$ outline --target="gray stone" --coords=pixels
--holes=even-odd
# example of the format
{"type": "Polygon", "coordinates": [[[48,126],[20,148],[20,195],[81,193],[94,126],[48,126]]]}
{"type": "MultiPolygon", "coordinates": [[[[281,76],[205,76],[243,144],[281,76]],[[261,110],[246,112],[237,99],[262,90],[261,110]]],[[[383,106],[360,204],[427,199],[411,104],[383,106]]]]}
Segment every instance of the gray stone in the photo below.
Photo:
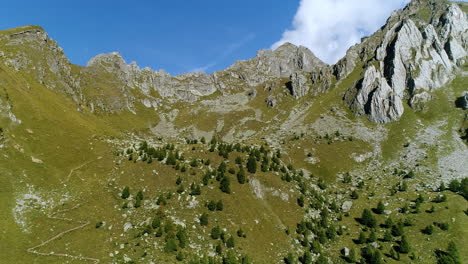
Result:
{"type": "Polygon", "coordinates": [[[308,92],[310,88],[310,84],[309,82],[310,76],[307,75],[307,73],[301,72],[294,72],[290,77],[290,85],[289,90],[290,88],[291,95],[298,99],[306,95],[308,92]]]}
{"type": "Polygon", "coordinates": [[[342,204],[341,208],[343,212],[349,212],[351,210],[353,203],[352,201],[346,201],[342,204]]]}

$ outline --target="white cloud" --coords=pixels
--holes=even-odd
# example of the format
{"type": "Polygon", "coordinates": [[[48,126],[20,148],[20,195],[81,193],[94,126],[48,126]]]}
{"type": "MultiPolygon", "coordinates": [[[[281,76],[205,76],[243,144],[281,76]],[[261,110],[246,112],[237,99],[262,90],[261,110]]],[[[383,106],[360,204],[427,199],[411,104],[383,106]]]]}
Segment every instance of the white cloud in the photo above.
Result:
{"type": "Polygon", "coordinates": [[[410,0],[362,0],[358,1],[346,0],[301,0],[300,5],[293,21],[293,29],[284,32],[281,40],[272,45],[273,50],[286,42],[304,46],[313,51],[315,55],[327,63],[331,64],[335,63],[346,54],[347,49],[353,45],[360,42],[361,38],[371,34],[383,25],[393,11],[402,7],[410,0]]]}

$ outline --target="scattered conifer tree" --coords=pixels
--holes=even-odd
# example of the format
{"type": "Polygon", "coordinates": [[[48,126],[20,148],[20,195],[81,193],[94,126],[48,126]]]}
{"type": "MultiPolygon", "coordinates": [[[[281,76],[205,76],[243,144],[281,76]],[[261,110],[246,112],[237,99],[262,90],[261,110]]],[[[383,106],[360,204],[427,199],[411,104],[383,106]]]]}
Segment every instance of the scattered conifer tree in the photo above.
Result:
{"type": "Polygon", "coordinates": [[[379,202],[375,210],[375,213],[379,214],[383,214],[385,210],[385,206],[382,201],[379,201],[379,202]]]}
{"type": "Polygon", "coordinates": [[[129,198],[130,194],[130,190],[128,186],[126,186],[123,190],[121,196],[124,200],[125,199],[129,198]]]}
{"type": "Polygon", "coordinates": [[[216,210],[219,211],[223,211],[224,206],[222,200],[219,200],[216,204],[216,210]]]}
{"type": "Polygon", "coordinates": [[[252,156],[249,156],[247,163],[247,168],[248,172],[252,174],[256,173],[257,167],[257,162],[254,156],[250,155],[252,156]]]}
{"type": "Polygon", "coordinates": [[[234,248],[235,245],[235,241],[233,236],[230,236],[228,240],[226,242],[226,247],[229,248],[234,248]]]}
{"type": "Polygon", "coordinates": [[[225,176],[226,177],[223,177],[220,183],[220,190],[225,193],[230,194],[231,192],[230,185],[230,181],[229,177],[225,176]]]}
{"type": "Polygon", "coordinates": [[[410,246],[408,241],[405,235],[403,235],[400,242],[399,251],[401,253],[406,254],[410,252],[410,246]]]}
{"type": "Polygon", "coordinates": [[[246,182],[246,177],[244,169],[241,165],[237,174],[237,179],[239,184],[245,184],[246,182]]]}
{"type": "Polygon", "coordinates": [[[203,213],[199,219],[200,221],[200,225],[203,226],[207,226],[208,224],[208,214],[204,213],[203,213]]]}

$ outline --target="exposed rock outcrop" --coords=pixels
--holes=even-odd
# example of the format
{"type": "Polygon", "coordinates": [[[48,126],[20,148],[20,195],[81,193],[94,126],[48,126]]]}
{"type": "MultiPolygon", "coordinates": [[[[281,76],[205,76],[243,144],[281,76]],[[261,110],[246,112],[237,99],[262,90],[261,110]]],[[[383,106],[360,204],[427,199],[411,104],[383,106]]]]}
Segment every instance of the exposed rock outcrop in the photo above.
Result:
{"type": "Polygon", "coordinates": [[[288,87],[292,96],[293,96],[297,99],[302,97],[306,95],[309,91],[310,86],[310,74],[308,74],[304,72],[295,72],[290,76],[290,80],[292,80],[288,83],[288,87]]]}
{"type": "MultiPolygon", "coordinates": [[[[400,13],[393,15],[403,17],[403,20],[396,20],[394,24],[388,24],[384,27],[382,40],[376,51],[375,56],[368,62],[361,80],[353,87],[357,92],[350,94],[357,94],[350,103],[352,109],[358,114],[368,114],[370,120],[379,123],[384,123],[398,120],[403,113],[403,101],[407,100],[412,108],[422,111],[425,102],[431,99],[430,92],[441,87],[449,82],[454,77],[458,65],[465,63],[468,35],[468,22],[466,14],[455,4],[450,4],[438,20],[435,16],[429,25],[420,19],[413,21],[411,14],[400,13]]],[[[406,10],[417,11],[417,1],[413,1],[406,10]]],[[[344,72],[350,71],[344,67],[344,72]]]]}

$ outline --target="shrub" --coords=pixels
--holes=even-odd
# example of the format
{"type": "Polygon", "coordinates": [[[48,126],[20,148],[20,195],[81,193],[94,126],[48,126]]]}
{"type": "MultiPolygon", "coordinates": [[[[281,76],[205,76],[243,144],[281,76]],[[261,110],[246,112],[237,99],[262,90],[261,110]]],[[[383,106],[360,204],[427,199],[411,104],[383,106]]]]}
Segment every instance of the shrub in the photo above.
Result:
{"type": "Polygon", "coordinates": [[[398,224],[393,225],[391,231],[393,236],[399,236],[403,235],[404,231],[404,224],[401,222],[396,223],[398,224]]]}
{"type": "Polygon", "coordinates": [[[130,194],[130,190],[128,186],[126,186],[123,190],[121,196],[124,200],[125,199],[129,198],[130,194]]]}
{"type": "Polygon", "coordinates": [[[153,229],[156,229],[160,227],[161,223],[161,219],[159,217],[155,217],[152,222],[151,225],[153,229]]]}
{"type": "Polygon", "coordinates": [[[216,210],[219,211],[223,211],[223,206],[224,208],[222,200],[219,200],[216,204],[216,210]]]}
{"type": "Polygon", "coordinates": [[[245,184],[246,182],[246,177],[244,169],[241,165],[237,174],[237,179],[239,184],[245,184]]]}
{"type": "Polygon", "coordinates": [[[245,233],[242,229],[239,229],[237,232],[237,236],[239,237],[246,238],[246,234],[245,233]]]}
{"type": "Polygon", "coordinates": [[[175,252],[178,250],[177,241],[173,238],[171,238],[167,240],[164,248],[164,251],[168,253],[175,252]]]}
{"type": "Polygon", "coordinates": [[[457,179],[453,179],[449,184],[449,189],[453,192],[459,192],[461,189],[461,184],[457,179]]]}
{"type": "Polygon", "coordinates": [[[432,234],[434,230],[433,225],[429,225],[427,226],[423,229],[420,231],[424,234],[430,235],[432,234]]]}
{"type": "Polygon", "coordinates": [[[354,190],[353,190],[350,196],[351,198],[355,200],[359,198],[359,194],[354,190]]]}
{"type": "Polygon", "coordinates": [[[379,202],[376,208],[375,209],[375,213],[380,214],[384,213],[385,209],[385,206],[382,201],[379,201],[379,202]]]}
{"type": "Polygon", "coordinates": [[[188,236],[186,231],[185,229],[181,229],[177,232],[176,236],[179,242],[179,247],[181,248],[185,248],[187,244],[188,240],[188,236]]]}
{"type": "Polygon", "coordinates": [[[207,208],[211,211],[215,211],[216,209],[216,202],[212,201],[211,201],[207,204],[207,208]]]}
{"type": "Polygon", "coordinates": [[[179,261],[183,261],[185,258],[185,254],[184,256],[183,252],[179,251],[181,252],[178,252],[177,256],[176,254],[176,259],[179,261]]]}
{"type": "Polygon", "coordinates": [[[220,190],[225,193],[230,194],[231,192],[230,185],[230,181],[229,177],[225,176],[226,177],[223,177],[220,183],[220,190]]]}
{"type": "Polygon", "coordinates": [[[446,202],[447,198],[445,195],[441,195],[437,196],[436,198],[434,198],[433,202],[435,203],[439,203],[446,202]]]}
{"type": "Polygon", "coordinates": [[[221,230],[222,229],[218,226],[216,226],[212,228],[210,235],[212,239],[216,239],[215,240],[220,238],[221,230]]]}
{"type": "Polygon", "coordinates": [[[226,247],[229,248],[233,248],[235,247],[235,243],[234,238],[233,236],[230,236],[228,240],[226,242],[226,247]]]}
{"type": "Polygon", "coordinates": [[[297,199],[297,202],[300,207],[304,207],[304,198],[305,197],[301,196],[297,199]]]}
{"type": "Polygon", "coordinates": [[[434,225],[438,227],[442,230],[447,231],[449,229],[449,225],[448,223],[438,222],[434,222],[434,225]]]}
{"type": "Polygon", "coordinates": [[[203,226],[207,226],[208,224],[208,214],[204,213],[200,216],[199,221],[200,219],[200,225],[203,226]]]}

